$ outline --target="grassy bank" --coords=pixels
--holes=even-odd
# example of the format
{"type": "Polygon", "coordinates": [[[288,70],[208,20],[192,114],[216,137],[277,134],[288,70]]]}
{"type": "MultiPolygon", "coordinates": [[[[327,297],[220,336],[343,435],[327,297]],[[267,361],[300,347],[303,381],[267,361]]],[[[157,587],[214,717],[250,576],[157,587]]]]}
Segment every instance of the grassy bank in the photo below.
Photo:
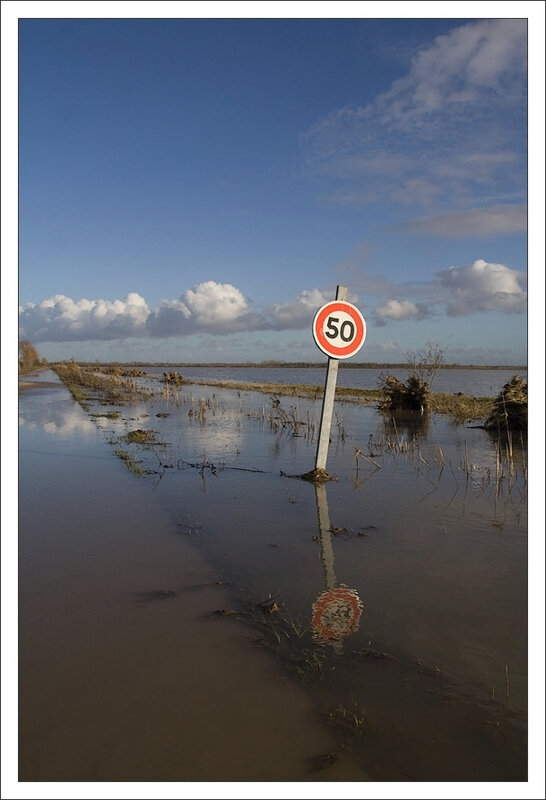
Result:
{"type": "Polygon", "coordinates": [[[147,396],[148,392],[137,386],[136,381],[124,379],[117,374],[106,374],[95,368],[85,368],[73,361],[50,365],[52,369],[67,387],[76,401],[85,408],[90,401],[97,400],[102,403],[121,404],[130,403],[147,396]]]}
{"type": "MultiPolygon", "coordinates": [[[[94,400],[115,404],[130,403],[148,396],[149,392],[139,386],[135,380],[121,377],[117,372],[108,374],[100,367],[85,367],[73,361],[51,365],[51,367],[71,392],[74,398],[85,407],[87,402],[94,400]]],[[[202,379],[183,382],[187,385],[199,385],[243,391],[249,391],[272,395],[308,398],[314,400],[321,400],[325,388],[320,385],[233,381],[213,379],[202,379]]],[[[487,418],[492,411],[494,399],[485,397],[473,397],[461,394],[431,393],[429,407],[431,412],[447,415],[460,422],[466,420],[481,420],[487,418]]],[[[382,389],[365,389],[345,387],[336,387],[336,399],[342,402],[377,406],[386,398],[382,389]]]]}
{"type": "MultiPolygon", "coordinates": [[[[483,397],[473,397],[461,394],[437,393],[430,393],[430,410],[435,413],[445,414],[459,421],[485,419],[491,412],[494,402],[493,398],[483,397]]],[[[190,381],[193,384],[211,386],[220,388],[235,389],[242,391],[252,391],[283,396],[303,397],[317,400],[322,398],[324,389],[322,386],[310,385],[251,382],[223,381],[211,379],[207,380],[190,381]]],[[[344,402],[367,405],[378,405],[386,397],[381,389],[364,389],[345,387],[336,387],[336,399],[344,402]]]]}

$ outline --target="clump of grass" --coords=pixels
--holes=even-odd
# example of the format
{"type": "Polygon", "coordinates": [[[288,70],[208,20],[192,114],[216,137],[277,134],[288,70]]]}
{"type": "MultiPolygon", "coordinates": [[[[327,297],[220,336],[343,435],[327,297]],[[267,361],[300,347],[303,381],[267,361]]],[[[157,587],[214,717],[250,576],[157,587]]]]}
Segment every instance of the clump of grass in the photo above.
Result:
{"type": "Polygon", "coordinates": [[[142,429],[137,429],[132,431],[131,431],[123,437],[125,441],[134,444],[150,445],[156,442],[155,432],[142,429]]]}
{"type": "Polygon", "coordinates": [[[111,412],[101,413],[94,413],[89,416],[100,418],[105,418],[113,420],[119,419],[120,417],[120,412],[118,411],[109,411],[111,412]]]}
{"type": "Polygon", "coordinates": [[[163,375],[162,381],[167,384],[174,385],[178,386],[187,383],[186,379],[179,373],[174,371],[164,372],[163,375]]]}
{"type": "Polygon", "coordinates": [[[347,708],[341,704],[325,713],[326,719],[329,724],[337,728],[346,736],[352,737],[357,735],[360,736],[370,732],[370,724],[366,710],[355,703],[352,708],[347,708]]]}
{"type": "Polygon", "coordinates": [[[300,680],[307,681],[313,681],[324,678],[326,665],[325,666],[326,653],[305,648],[301,653],[299,658],[295,658],[288,664],[289,668],[300,680]]]}
{"type": "Polygon", "coordinates": [[[528,393],[527,382],[516,374],[503,387],[494,401],[492,410],[485,423],[486,430],[495,431],[503,431],[526,430],[527,426],[528,406],[528,393]]]}
{"type": "Polygon", "coordinates": [[[144,473],[138,462],[136,462],[132,455],[126,451],[118,448],[114,450],[114,455],[120,459],[125,465],[129,471],[139,477],[143,477],[144,473]]]}
{"type": "Polygon", "coordinates": [[[334,480],[337,480],[324,469],[319,467],[300,475],[301,479],[314,483],[319,483],[319,484],[334,480]]]}

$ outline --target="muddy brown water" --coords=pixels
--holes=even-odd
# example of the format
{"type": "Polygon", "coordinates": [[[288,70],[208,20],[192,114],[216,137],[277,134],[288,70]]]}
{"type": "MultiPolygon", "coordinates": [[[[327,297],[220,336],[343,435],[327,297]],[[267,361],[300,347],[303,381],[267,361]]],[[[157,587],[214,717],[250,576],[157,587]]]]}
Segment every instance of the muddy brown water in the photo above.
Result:
{"type": "MultiPolygon", "coordinates": [[[[527,540],[525,448],[514,440],[511,459],[485,431],[451,424],[442,418],[385,420],[374,408],[336,405],[327,469],[336,479],[319,488],[296,477],[313,467],[320,404],[282,399],[280,406],[264,395],[192,386],[165,392],[160,385],[150,401],[115,408],[96,403],[85,413],[62,386],[38,388],[20,395],[20,528],[19,533],[20,779],[26,781],[293,781],[523,781],[526,777],[527,677],[527,540]],[[134,445],[124,438],[130,430],[154,431],[155,445],[134,445]],[[332,599],[339,589],[350,590],[341,606],[332,599]],[[117,419],[100,416],[113,410],[120,412],[117,419]]],[[[49,372],[39,380],[56,381],[49,372]]]]}

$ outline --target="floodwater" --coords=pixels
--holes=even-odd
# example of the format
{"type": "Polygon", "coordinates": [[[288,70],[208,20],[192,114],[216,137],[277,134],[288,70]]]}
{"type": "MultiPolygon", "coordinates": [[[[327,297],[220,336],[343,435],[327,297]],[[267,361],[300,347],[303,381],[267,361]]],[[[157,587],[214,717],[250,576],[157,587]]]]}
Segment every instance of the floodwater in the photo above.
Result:
{"type": "Polygon", "coordinates": [[[385,418],[373,408],[336,403],[327,468],[336,479],[318,487],[298,477],[314,467],[320,402],[192,385],[168,390],[156,381],[156,395],[133,406],[93,406],[87,414],[63,388],[34,389],[20,396],[20,780],[526,781],[527,677],[527,529],[525,445],[514,439],[511,451],[480,429],[454,425],[440,417],[385,418]],[[134,430],[154,432],[154,443],[132,443],[124,437],[134,430]],[[116,410],[120,417],[94,416],[116,410]]]}
{"type": "MultiPolygon", "coordinates": [[[[324,386],[325,369],[314,368],[255,366],[250,367],[216,366],[185,366],[179,369],[173,368],[189,380],[204,380],[208,379],[292,384],[306,384],[324,386]]],[[[433,380],[432,388],[434,392],[447,393],[461,393],[477,397],[495,397],[505,384],[516,374],[527,381],[527,370],[486,369],[442,369],[437,372],[433,380]]],[[[337,386],[364,389],[377,389],[381,377],[387,370],[353,367],[347,368],[341,361],[337,381],[337,386]]],[[[145,368],[148,373],[161,376],[166,367],[150,366],[145,368]]],[[[389,373],[403,380],[407,378],[407,370],[388,370],[389,373]]]]}

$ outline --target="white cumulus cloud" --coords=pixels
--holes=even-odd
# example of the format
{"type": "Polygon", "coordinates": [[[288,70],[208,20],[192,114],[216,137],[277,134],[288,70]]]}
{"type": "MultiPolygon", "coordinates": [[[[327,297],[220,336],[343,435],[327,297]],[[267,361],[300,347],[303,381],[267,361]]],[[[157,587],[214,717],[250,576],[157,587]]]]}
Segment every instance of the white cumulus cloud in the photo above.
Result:
{"type": "Polygon", "coordinates": [[[101,299],[95,300],[81,299],[76,301],[62,294],[55,295],[36,305],[29,303],[20,310],[20,336],[35,341],[82,341],[92,339],[117,339],[142,335],[150,312],[146,301],[138,293],[128,293],[125,299],[112,301],[101,299]]]}
{"type": "Polygon", "coordinates": [[[129,293],[125,299],[112,301],[81,299],[76,301],[64,295],[55,295],[38,304],[28,303],[20,309],[20,338],[27,338],[34,342],[57,341],[114,340],[132,337],[181,337],[200,332],[214,334],[226,334],[244,331],[298,329],[308,325],[317,309],[334,295],[315,289],[305,290],[293,301],[267,307],[260,313],[252,310],[250,302],[237,287],[228,283],[219,283],[209,280],[187,289],[177,299],[164,299],[156,309],[150,308],[145,299],[136,293],[129,293]]]}
{"type": "Polygon", "coordinates": [[[374,309],[374,319],[377,325],[384,325],[386,319],[397,321],[409,319],[421,319],[427,316],[427,308],[422,304],[416,304],[407,300],[390,299],[385,302],[374,309]]]}
{"type": "Polygon", "coordinates": [[[240,290],[231,284],[224,284],[209,280],[199,284],[192,289],[187,289],[177,300],[164,300],[158,309],[151,314],[147,324],[148,333],[155,336],[179,336],[196,332],[227,333],[257,327],[257,318],[248,311],[249,303],[240,290]]]}
{"type": "Polygon", "coordinates": [[[289,328],[302,328],[310,324],[317,310],[328,301],[333,299],[333,292],[324,292],[316,289],[302,291],[295,301],[288,302],[283,304],[273,304],[269,309],[269,314],[273,322],[273,327],[278,329],[289,328]]]}
{"type": "Polygon", "coordinates": [[[230,284],[220,284],[213,281],[207,281],[200,284],[193,289],[186,290],[181,298],[198,326],[208,327],[210,324],[217,325],[222,322],[231,322],[237,319],[247,311],[248,302],[238,288],[230,284]]]}
{"type": "Polygon", "coordinates": [[[479,311],[499,311],[507,313],[522,313],[526,306],[527,294],[522,285],[524,276],[519,272],[501,264],[489,263],[482,259],[478,259],[471,266],[450,268],[437,273],[437,278],[442,288],[449,292],[446,309],[448,316],[463,316],[479,311]]]}

